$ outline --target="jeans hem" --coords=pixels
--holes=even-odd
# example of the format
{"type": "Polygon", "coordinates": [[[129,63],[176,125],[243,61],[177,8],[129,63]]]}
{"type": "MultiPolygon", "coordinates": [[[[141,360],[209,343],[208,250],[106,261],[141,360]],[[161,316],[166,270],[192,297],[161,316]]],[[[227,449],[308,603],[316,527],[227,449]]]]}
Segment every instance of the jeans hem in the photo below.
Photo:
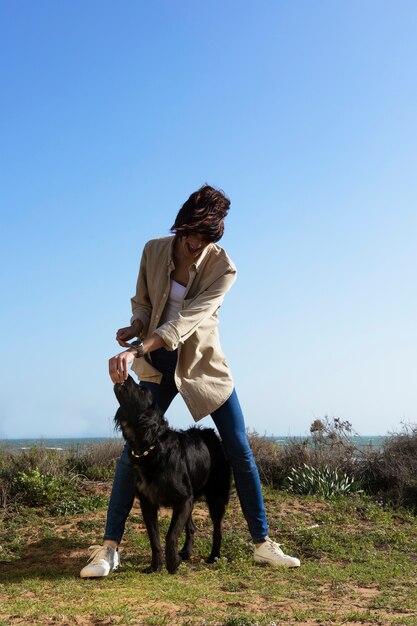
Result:
{"type": "Polygon", "coordinates": [[[266,537],[269,535],[264,535],[264,536],[257,538],[259,537],[252,537],[252,540],[254,544],[257,544],[266,542],[266,537]]]}
{"type": "Polygon", "coordinates": [[[122,537],[118,538],[113,537],[115,536],[104,535],[103,540],[104,541],[113,541],[119,544],[121,543],[122,537]]]}

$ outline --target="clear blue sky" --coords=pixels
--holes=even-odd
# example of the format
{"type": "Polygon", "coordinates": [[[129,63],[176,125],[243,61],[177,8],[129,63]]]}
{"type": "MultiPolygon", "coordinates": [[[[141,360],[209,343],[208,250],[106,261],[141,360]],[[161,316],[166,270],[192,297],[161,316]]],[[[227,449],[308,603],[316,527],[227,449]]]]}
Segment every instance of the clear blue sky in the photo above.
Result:
{"type": "MultiPolygon", "coordinates": [[[[0,437],[107,436],[117,404],[107,372],[107,359],[119,350],[114,338],[116,329],[127,324],[142,246],[148,239],[167,234],[180,205],[204,181],[224,189],[232,202],[222,243],[238,266],[239,278],[221,309],[221,336],[249,427],[272,434],[305,434],[314,418],[330,415],[349,420],[360,434],[384,434],[416,419],[417,267],[417,156],[417,4],[413,1],[212,0],[106,1],[3,1],[0,5],[0,71],[1,285],[0,437]]],[[[184,427],[192,421],[180,398],[167,413],[173,426],[184,427]]]]}

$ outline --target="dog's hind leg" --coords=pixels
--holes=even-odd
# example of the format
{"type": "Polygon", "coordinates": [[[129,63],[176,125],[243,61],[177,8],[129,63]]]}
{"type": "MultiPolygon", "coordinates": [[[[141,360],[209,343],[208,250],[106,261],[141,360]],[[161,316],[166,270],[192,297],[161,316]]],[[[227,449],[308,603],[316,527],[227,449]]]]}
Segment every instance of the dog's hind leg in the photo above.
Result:
{"type": "Polygon", "coordinates": [[[178,553],[178,540],[185,525],[191,516],[195,499],[191,496],[178,505],[174,506],[173,513],[169,529],[166,538],[165,554],[166,560],[166,565],[169,573],[174,574],[178,567],[180,562],[180,557],[178,553]]]}
{"type": "Polygon", "coordinates": [[[213,563],[216,558],[220,557],[220,551],[222,540],[222,522],[224,515],[227,502],[219,496],[208,493],[206,495],[206,499],[213,525],[213,540],[211,553],[207,559],[207,563],[213,563]]]}
{"type": "Polygon", "coordinates": [[[179,557],[183,560],[188,560],[191,555],[193,545],[195,530],[195,526],[192,518],[192,514],[190,514],[189,518],[186,523],[185,528],[186,537],[185,538],[185,542],[183,547],[179,553],[179,557]]]}
{"type": "Polygon", "coordinates": [[[162,567],[162,550],[160,540],[158,520],[158,508],[146,498],[142,496],[139,497],[143,518],[146,526],[151,546],[152,554],[151,565],[144,570],[145,573],[150,573],[160,571],[162,567]]]}

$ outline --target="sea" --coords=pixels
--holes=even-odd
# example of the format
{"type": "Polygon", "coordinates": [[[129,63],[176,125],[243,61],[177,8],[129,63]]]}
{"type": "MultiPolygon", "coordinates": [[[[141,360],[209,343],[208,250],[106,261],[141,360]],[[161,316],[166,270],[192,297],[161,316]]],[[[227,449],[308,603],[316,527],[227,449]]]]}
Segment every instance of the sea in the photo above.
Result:
{"type": "MultiPolygon", "coordinates": [[[[90,438],[37,438],[5,439],[0,439],[0,448],[4,448],[15,451],[20,450],[27,450],[34,446],[42,446],[46,448],[60,451],[79,450],[92,444],[110,441],[121,442],[121,437],[94,437],[90,438]]],[[[369,447],[380,449],[388,436],[370,436],[354,436],[350,438],[356,447],[361,449],[369,447]]],[[[282,446],[289,440],[303,441],[310,438],[307,436],[273,436],[265,437],[273,441],[282,446]]]]}

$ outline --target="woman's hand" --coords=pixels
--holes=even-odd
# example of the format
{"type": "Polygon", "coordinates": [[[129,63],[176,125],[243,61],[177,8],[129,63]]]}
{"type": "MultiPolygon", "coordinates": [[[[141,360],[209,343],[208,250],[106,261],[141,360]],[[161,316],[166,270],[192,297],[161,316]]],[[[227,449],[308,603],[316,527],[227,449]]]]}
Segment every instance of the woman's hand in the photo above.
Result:
{"type": "Polygon", "coordinates": [[[116,334],[116,339],[121,346],[126,346],[126,342],[131,339],[139,335],[143,327],[143,323],[139,320],[135,320],[131,326],[125,327],[118,330],[116,334]]]}
{"type": "Polygon", "coordinates": [[[109,371],[110,377],[113,383],[123,383],[128,377],[128,371],[129,367],[132,363],[135,357],[136,351],[134,350],[128,350],[123,352],[116,355],[109,360],[109,371]]]}

